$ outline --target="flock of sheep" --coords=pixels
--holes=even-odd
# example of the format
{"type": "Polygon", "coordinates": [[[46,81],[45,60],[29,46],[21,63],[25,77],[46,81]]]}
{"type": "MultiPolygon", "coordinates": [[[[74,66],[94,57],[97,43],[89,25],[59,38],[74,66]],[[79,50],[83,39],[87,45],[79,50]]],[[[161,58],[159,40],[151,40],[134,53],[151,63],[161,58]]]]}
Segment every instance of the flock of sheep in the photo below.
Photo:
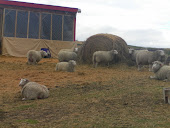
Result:
{"type": "MultiPolygon", "coordinates": [[[[138,65],[138,70],[140,71],[142,66],[145,65],[149,65],[149,71],[153,71],[155,74],[155,76],[150,76],[151,79],[157,79],[166,81],[170,81],[170,66],[166,65],[165,66],[163,62],[165,57],[165,54],[163,50],[150,51],[146,50],[135,50],[130,48],[129,50],[129,54],[131,58],[132,61],[136,62],[137,67],[138,65]]],[[[21,100],[25,100],[38,99],[47,98],[49,95],[49,91],[46,86],[38,84],[39,83],[29,81],[28,79],[21,79],[19,86],[22,88],[21,91],[23,99],[21,100]]],[[[67,49],[63,49],[59,51],[58,56],[59,63],[56,64],[56,66],[55,70],[57,71],[61,71],[74,72],[75,70],[78,48],[73,49],[75,50],[67,49]]],[[[117,50],[112,50],[110,51],[98,51],[94,52],[92,57],[93,67],[95,68],[97,67],[99,63],[103,62],[107,64],[109,67],[109,63],[113,61],[116,55],[119,54],[117,50]]],[[[48,54],[44,51],[40,51],[30,50],[27,54],[27,60],[28,60],[27,64],[31,64],[33,65],[37,64],[40,60],[46,56],[48,54]]]]}
{"type": "Polygon", "coordinates": [[[142,66],[145,65],[149,65],[149,71],[155,72],[154,73],[155,75],[154,76],[150,76],[151,79],[156,79],[166,81],[170,81],[170,67],[169,65],[165,65],[168,57],[166,58],[165,54],[163,50],[150,51],[146,50],[139,50],[129,49],[129,54],[131,55],[131,59],[136,62],[137,66],[138,66],[138,70],[140,71],[142,66]]]}

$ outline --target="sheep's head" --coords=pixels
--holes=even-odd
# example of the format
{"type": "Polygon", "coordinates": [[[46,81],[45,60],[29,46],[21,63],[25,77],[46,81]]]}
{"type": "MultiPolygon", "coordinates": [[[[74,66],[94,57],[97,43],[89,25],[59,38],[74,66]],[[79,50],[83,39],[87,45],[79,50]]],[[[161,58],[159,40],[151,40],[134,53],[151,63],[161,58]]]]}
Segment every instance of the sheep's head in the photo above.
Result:
{"type": "Polygon", "coordinates": [[[156,73],[163,65],[164,64],[159,61],[154,61],[152,67],[153,72],[156,73]]]}
{"type": "Polygon", "coordinates": [[[77,53],[78,52],[78,48],[76,48],[78,47],[74,48],[74,52],[77,53]]]}
{"type": "Polygon", "coordinates": [[[158,50],[156,51],[158,55],[163,56],[165,56],[165,52],[162,50],[158,50]]]}
{"type": "Polygon", "coordinates": [[[42,57],[45,58],[43,57],[48,56],[47,52],[41,50],[40,52],[42,57]]]}
{"type": "Polygon", "coordinates": [[[112,50],[110,51],[114,54],[118,54],[118,51],[116,50],[112,50]]]}
{"type": "Polygon", "coordinates": [[[21,79],[19,85],[21,87],[25,87],[23,86],[29,82],[29,80],[27,79],[21,79]]]}
{"type": "Polygon", "coordinates": [[[129,50],[129,54],[132,55],[134,53],[134,49],[130,48],[129,50]]]}
{"type": "Polygon", "coordinates": [[[70,59],[69,64],[73,64],[71,65],[76,66],[76,61],[72,60],[71,61],[70,59]]]}

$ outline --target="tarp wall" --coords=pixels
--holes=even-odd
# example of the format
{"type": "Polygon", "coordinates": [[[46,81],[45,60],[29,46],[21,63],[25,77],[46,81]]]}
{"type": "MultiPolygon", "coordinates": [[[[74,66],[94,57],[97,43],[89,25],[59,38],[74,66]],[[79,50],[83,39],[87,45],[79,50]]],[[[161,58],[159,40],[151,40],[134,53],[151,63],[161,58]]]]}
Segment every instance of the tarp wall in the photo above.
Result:
{"type": "Polygon", "coordinates": [[[41,48],[49,48],[51,53],[51,57],[53,58],[57,58],[57,53],[62,49],[73,49],[78,46],[76,42],[64,41],[47,40],[41,39],[33,39],[21,38],[7,37],[3,37],[2,42],[2,55],[10,56],[21,57],[26,57],[27,52],[30,50],[41,50],[41,48]]]}

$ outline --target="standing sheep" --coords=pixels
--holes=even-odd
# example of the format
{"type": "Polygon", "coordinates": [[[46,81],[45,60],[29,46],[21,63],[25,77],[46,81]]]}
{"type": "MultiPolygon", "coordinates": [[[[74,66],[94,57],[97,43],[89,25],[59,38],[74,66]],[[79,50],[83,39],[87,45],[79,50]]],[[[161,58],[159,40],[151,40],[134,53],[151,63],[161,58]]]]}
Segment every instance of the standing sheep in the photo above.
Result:
{"type": "Polygon", "coordinates": [[[136,56],[136,62],[138,66],[138,70],[140,71],[141,70],[141,66],[144,65],[148,65],[149,63],[149,71],[152,71],[151,66],[152,68],[152,62],[157,61],[161,61],[162,59],[163,57],[164,59],[165,54],[163,50],[149,51],[144,50],[146,51],[141,50],[143,51],[139,51],[136,56]]]}
{"type": "Polygon", "coordinates": [[[44,51],[40,50],[42,51],[29,50],[27,54],[27,58],[28,62],[26,63],[30,64],[34,64],[33,65],[37,64],[40,60],[46,56],[48,56],[48,54],[44,51]]]}
{"type": "Polygon", "coordinates": [[[75,71],[76,61],[72,60],[68,61],[70,62],[60,62],[56,64],[56,69],[54,70],[58,71],[62,71],[73,72],[75,71]]]}
{"type": "Polygon", "coordinates": [[[70,60],[75,60],[76,62],[77,58],[77,54],[75,52],[65,51],[60,51],[58,54],[58,60],[61,62],[68,62],[70,60]]]}
{"type": "Polygon", "coordinates": [[[136,56],[138,52],[143,51],[149,51],[146,49],[140,50],[136,50],[132,48],[129,49],[129,55],[130,53],[131,60],[136,62],[136,56]]]}
{"type": "Polygon", "coordinates": [[[43,85],[41,85],[35,82],[32,82],[27,79],[21,79],[20,84],[19,82],[19,86],[23,89],[21,89],[22,98],[23,96],[22,100],[28,100],[41,99],[48,98],[49,94],[49,91],[47,87],[43,85]]]}
{"type": "Polygon", "coordinates": [[[166,81],[170,81],[170,66],[165,65],[159,61],[154,61],[153,64],[152,69],[155,75],[156,76],[150,76],[151,79],[156,79],[166,81]]]}
{"type": "Polygon", "coordinates": [[[103,62],[107,63],[109,67],[109,63],[114,60],[115,55],[119,54],[118,53],[117,50],[112,50],[110,51],[97,51],[93,53],[92,61],[93,63],[93,67],[97,67],[98,63],[103,62]]]}

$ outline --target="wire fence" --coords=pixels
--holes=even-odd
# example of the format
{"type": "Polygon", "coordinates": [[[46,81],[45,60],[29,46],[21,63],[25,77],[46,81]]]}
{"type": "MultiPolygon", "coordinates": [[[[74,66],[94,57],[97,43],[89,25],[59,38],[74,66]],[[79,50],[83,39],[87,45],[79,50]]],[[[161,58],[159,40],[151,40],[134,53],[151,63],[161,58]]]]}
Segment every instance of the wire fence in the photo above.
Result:
{"type": "Polygon", "coordinates": [[[8,37],[26,38],[43,39],[53,40],[70,41],[74,41],[74,20],[75,16],[71,15],[62,15],[50,13],[26,11],[10,9],[4,9],[4,15],[3,32],[3,36],[8,37]]]}

